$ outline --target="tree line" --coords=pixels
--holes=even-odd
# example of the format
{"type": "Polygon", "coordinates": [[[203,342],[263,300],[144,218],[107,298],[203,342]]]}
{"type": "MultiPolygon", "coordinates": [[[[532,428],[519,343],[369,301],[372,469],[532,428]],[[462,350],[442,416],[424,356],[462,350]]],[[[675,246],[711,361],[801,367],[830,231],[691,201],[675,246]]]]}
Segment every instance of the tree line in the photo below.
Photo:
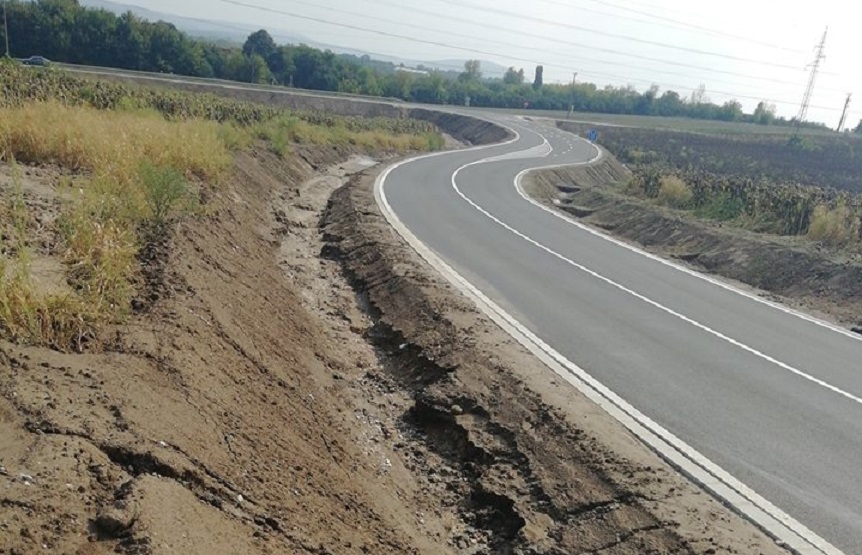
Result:
{"type": "MultiPolygon", "coordinates": [[[[251,34],[242,46],[195,39],[168,23],[147,21],[129,12],[120,15],[101,9],[83,7],[75,0],[6,0],[11,56],[24,57],[37,54],[59,62],[232,80],[259,84],[266,83],[309,89],[387,97],[422,103],[469,105],[481,107],[516,108],[657,116],[677,116],[701,119],[750,122],[766,125],[793,125],[794,121],[776,116],[774,106],[762,101],[751,115],[744,113],[742,105],[735,99],[718,105],[708,100],[703,86],[687,98],[672,90],[661,92],[656,85],[641,93],[633,87],[597,86],[591,83],[545,84],[543,66],[536,66],[532,81],[528,83],[524,69],[510,68],[501,79],[484,78],[479,60],[466,61],[463,71],[411,70],[364,56],[341,55],[303,45],[278,45],[267,31],[262,30],[251,34]]],[[[5,43],[4,31],[0,25],[0,45],[5,43]]],[[[856,131],[862,133],[862,121],[856,131]]]]}

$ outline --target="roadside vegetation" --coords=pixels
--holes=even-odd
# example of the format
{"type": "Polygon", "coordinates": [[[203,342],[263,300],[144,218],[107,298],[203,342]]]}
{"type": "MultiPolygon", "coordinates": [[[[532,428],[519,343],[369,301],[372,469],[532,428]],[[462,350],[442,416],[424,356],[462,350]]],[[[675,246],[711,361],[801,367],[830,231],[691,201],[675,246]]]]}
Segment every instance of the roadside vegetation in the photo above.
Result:
{"type": "Polygon", "coordinates": [[[8,63],[0,63],[0,162],[12,165],[12,185],[3,192],[0,229],[0,334],[8,339],[66,350],[80,350],[97,343],[101,326],[121,321],[133,311],[133,301],[147,285],[141,270],[141,254],[151,244],[164,242],[175,220],[198,213],[201,193],[224,182],[232,176],[233,153],[259,144],[286,158],[300,145],[353,145],[365,152],[393,153],[441,148],[443,139],[430,123],[411,120],[344,118],[322,113],[293,112],[213,97],[81,80],[57,71],[35,71],[8,63]],[[57,196],[62,199],[61,215],[50,224],[59,241],[48,255],[62,259],[68,289],[42,292],[33,279],[31,269],[34,251],[41,248],[33,239],[33,230],[43,225],[38,214],[29,206],[22,184],[22,170],[32,165],[61,168],[64,176],[57,196]]]}
{"type": "MultiPolygon", "coordinates": [[[[633,178],[621,189],[625,193],[705,219],[726,223],[760,233],[803,237],[818,243],[843,250],[862,251],[862,141],[848,136],[806,136],[802,146],[789,144],[785,138],[767,136],[725,136],[626,128],[601,128],[601,144],[632,170],[633,178]]],[[[559,123],[562,128],[584,135],[589,127],[570,123],[559,123]]]]}

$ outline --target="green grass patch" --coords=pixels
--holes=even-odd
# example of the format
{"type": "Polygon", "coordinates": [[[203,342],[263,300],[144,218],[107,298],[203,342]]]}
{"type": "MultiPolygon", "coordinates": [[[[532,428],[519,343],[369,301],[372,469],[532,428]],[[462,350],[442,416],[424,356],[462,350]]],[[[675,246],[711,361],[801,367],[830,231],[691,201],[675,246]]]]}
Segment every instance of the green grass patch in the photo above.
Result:
{"type": "Polygon", "coordinates": [[[718,192],[708,197],[704,203],[695,209],[695,214],[701,218],[715,220],[725,222],[735,220],[744,214],[745,204],[741,199],[737,198],[726,192],[718,192]]]}

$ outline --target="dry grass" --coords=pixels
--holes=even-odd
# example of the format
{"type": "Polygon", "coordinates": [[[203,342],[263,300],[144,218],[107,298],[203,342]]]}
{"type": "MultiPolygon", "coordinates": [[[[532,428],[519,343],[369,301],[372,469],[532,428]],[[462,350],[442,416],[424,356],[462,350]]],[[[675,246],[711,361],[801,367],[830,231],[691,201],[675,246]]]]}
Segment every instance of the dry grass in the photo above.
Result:
{"type": "MultiPolygon", "coordinates": [[[[2,290],[0,296],[0,328],[13,340],[52,346],[59,349],[79,349],[86,338],[94,336],[97,325],[127,316],[135,290],[133,286],[139,267],[136,256],[141,245],[138,231],[141,223],[152,219],[165,223],[185,195],[187,178],[216,182],[229,172],[232,163],[226,142],[220,136],[218,123],[198,121],[168,122],[160,114],[144,111],[111,112],[85,108],[73,108],[51,103],[38,103],[0,110],[0,158],[37,163],[54,163],[87,175],[72,183],[74,199],[58,222],[64,242],[62,257],[67,269],[67,280],[75,292],[70,295],[43,295],[36,291],[30,274],[24,226],[19,235],[4,245],[11,256],[4,257],[2,290]]],[[[20,200],[6,210],[17,219],[27,219],[26,208],[20,200]]]]}
{"type": "Polygon", "coordinates": [[[63,294],[40,292],[33,280],[26,234],[27,209],[18,193],[0,214],[17,231],[0,238],[0,288],[0,333],[11,340],[76,351],[98,336],[98,328],[106,323],[120,321],[129,313],[140,268],[137,255],[146,239],[141,229],[162,229],[174,217],[194,209],[193,183],[218,183],[232,168],[231,151],[248,148],[255,140],[265,139],[278,154],[288,156],[292,144],[354,144],[370,151],[401,152],[442,148],[441,135],[423,130],[402,133],[349,128],[343,123],[317,125],[286,114],[252,126],[191,119],[170,121],[161,113],[127,102],[119,102],[114,111],[83,106],[69,106],[54,101],[24,103],[10,107],[0,107],[0,161],[60,165],[80,174],[70,185],[72,200],[57,223],[64,244],[62,257],[70,290],[63,294]]]}
{"type": "MultiPolygon", "coordinates": [[[[437,133],[410,134],[368,130],[352,130],[343,125],[315,125],[292,116],[283,116],[254,126],[251,131],[256,137],[267,141],[274,152],[282,156],[290,154],[290,144],[333,145],[354,145],[373,151],[394,152],[401,153],[410,151],[439,150],[443,145],[443,138],[437,133]]],[[[233,138],[234,143],[243,144],[241,139],[233,138]]],[[[229,130],[225,132],[228,136],[232,134],[229,130]]]]}
{"type": "Polygon", "coordinates": [[[81,347],[85,341],[93,336],[98,314],[86,303],[74,295],[49,293],[40,293],[34,285],[31,270],[31,258],[26,236],[27,221],[30,217],[24,204],[17,167],[13,167],[13,193],[0,211],[10,232],[3,245],[3,252],[0,256],[0,332],[10,340],[49,346],[62,350],[81,347]]]}
{"type": "Polygon", "coordinates": [[[220,137],[218,123],[196,120],[169,122],[156,113],[145,112],[101,111],[86,107],[68,107],[55,102],[27,104],[19,108],[0,108],[0,152],[5,151],[24,163],[56,163],[73,170],[90,172],[98,176],[126,183],[133,180],[142,161],[147,160],[157,165],[175,167],[192,176],[208,180],[219,178],[230,168],[231,160],[226,145],[220,137]]]}
{"type": "Polygon", "coordinates": [[[822,204],[815,208],[807,234],[809,239],[833,246],[845,246],[858,241],[860,234],[860,217],[851,210],[844,201],[839,201],[837,205],[833,207],[822,204]]]}
{"type": "Polygon", "coordinates": [[[693,199],[693,192],[686,182],[680,178],[675,176],[665,176],[661,178],[657,201],[662,204],[675,208],[684,208],[689,207],[693,199]]]}

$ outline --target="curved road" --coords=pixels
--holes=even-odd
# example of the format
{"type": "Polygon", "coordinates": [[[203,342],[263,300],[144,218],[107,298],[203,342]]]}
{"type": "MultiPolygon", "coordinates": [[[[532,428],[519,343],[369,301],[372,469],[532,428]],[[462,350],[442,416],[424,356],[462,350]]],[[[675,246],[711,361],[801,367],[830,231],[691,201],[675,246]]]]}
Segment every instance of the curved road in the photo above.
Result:
{"type": "Polygon", "coordinates": [[[378,199],[407,230],[474,287],[559,355],[631,405],[641,420],[680,444],[663,449],[701,462],[692,475],[709,487],[710,476],[726,471],[730,476],[712,489],[721,495],[724,488],[754,492],[742,502],[728,497],[737,507],[802,553],[862,553],[862,337],[770,303],[622,244],[529,202],[515,186],[516,176],[529,169],[547,165],[585,163],[600,154],[589,142],[541,124],[503,116],[489,116],[517,131],[520,137],[507,144],[424,157],[396,166],[378,182],[378,199]],[[760,512],[770,513],[770,525],[757,516],[760,512]]]}

